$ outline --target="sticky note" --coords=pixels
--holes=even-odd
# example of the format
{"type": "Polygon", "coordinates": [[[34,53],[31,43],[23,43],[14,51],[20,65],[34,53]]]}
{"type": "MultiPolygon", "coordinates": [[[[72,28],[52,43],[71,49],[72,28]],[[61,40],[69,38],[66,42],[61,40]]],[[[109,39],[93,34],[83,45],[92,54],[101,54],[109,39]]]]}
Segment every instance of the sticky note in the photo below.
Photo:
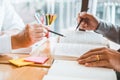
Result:
{"type": "Polygon", "coordinates": [[[34,56],[30,57],[24,58],[25,61],[28,61],[33,62],[42,64],[45,63],[48,59],[48,57],[35,57],[34,56]]]}
{"type": "Polygon", "coordinates": [[[21,67],[19,66],[31,65],[29,64],[34,64],[34,62],[27,62],[23,60],[25,59],[22,58],[17,59],[9,60],[9,62],[15,65],[21,67]]]}

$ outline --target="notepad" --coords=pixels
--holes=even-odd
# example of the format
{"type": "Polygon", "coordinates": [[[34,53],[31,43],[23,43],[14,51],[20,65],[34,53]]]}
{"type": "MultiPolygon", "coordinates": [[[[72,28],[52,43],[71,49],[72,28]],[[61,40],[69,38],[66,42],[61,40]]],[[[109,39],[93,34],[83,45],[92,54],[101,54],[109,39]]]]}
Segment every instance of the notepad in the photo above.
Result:
{"type": "Polygon", "coordinates": [[[17,59],[9,60],[9,62],[19,67],[22,66],[24,66],[34,64],[34,62],[28,62],[24,61],[24,58],[21,58],[17,59]]]}
{"type": "Polygon", "coordinates": [[[35,57],[34,56],[30,57],[24,58],[25,61],[30,61],[31,62],[43,64],[44,63],[48,60],[48,57],[35,57]]]}

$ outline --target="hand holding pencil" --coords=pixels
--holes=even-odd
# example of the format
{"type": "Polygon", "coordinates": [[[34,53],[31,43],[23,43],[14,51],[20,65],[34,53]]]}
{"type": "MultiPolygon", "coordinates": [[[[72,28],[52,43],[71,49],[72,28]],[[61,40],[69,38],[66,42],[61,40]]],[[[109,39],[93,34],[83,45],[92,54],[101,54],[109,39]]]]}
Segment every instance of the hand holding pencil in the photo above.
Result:
{"type": "Polygon", "coordinates": [[[77,18],[78,23],[80,23],[78,27],[80,27],[80,29],[87,30],[96,30],[99,24],[99,22],[96,17],[95,17],[92,15],[86,12],[82,12],[78,14],[78,20],[77,18]]]}
{"type": "MultiPolygon", "coordinates": [[[[42,24],[39,18],[39,13],[35,13],[35,17],[34,15],[35,18],[39,24],[42,24]]],[[[52,33],[60,36],[65,37],[64,35],[54,31],[48,29],[48,31],[52,33]]],[[[47,18],[48,22],[49,21],[48,25],[50,25],[53,21],[54,19],[55,21],[56,17],[53,17],[53,19],[50,23],[50,18],[47,18]]],[[[48,16],[47,15],[47,17],[48,17],[48,16]]]]}

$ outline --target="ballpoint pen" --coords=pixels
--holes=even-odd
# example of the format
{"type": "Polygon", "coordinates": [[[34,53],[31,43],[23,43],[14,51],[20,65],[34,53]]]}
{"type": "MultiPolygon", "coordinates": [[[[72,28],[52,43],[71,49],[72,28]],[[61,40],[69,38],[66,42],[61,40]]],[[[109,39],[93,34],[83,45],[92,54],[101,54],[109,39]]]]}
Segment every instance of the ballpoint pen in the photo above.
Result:
{"type": "MultiPolygon", "coordinates": [[[[34,16],[38,23],[41,24],[42,24],[40,20],[39,19],[38,15],[40,14],[36,13],[35,12],[35,16],[34,16]]],[[[50,32],[60,36],[65,37],[64,35],[51,30],[47,30],[50,32]]]]}
{"type": "MultiPolygon", "coordinates": [[[[84,19],[82,17],[76,28],[76,30],[77,30],[81,23],[84,19]]],[[[84,31],[86,30],[80,29],[78,30],[82,31],[84,31]]]]}
{"type": "MultiPolygon", "coordinates": [[[[84,21],[85,18],[81,18],[81,19],[77,26],[75,30],[77,30],[79,28],[79,29],[80,31],[84,31],[86,30],[80,29],[79,27],[80,25],[82,21],[84,21]]],[[[87,12],[88,10],[90,8],[86,8],[88,9],[84,11],[80,11],[83,12],[87,12]]]]}

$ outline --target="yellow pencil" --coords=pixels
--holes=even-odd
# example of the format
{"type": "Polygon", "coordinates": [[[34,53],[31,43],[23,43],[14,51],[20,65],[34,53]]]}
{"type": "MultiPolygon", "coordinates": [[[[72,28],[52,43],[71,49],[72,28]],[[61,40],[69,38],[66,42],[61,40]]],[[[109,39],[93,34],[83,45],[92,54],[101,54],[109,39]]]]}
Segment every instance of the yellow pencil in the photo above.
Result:
{"type": "Polygon", "coordinates": [[[57,16],[55,15],[53,15],[53,18],[51,24],[56,20],[57,16]]]}

